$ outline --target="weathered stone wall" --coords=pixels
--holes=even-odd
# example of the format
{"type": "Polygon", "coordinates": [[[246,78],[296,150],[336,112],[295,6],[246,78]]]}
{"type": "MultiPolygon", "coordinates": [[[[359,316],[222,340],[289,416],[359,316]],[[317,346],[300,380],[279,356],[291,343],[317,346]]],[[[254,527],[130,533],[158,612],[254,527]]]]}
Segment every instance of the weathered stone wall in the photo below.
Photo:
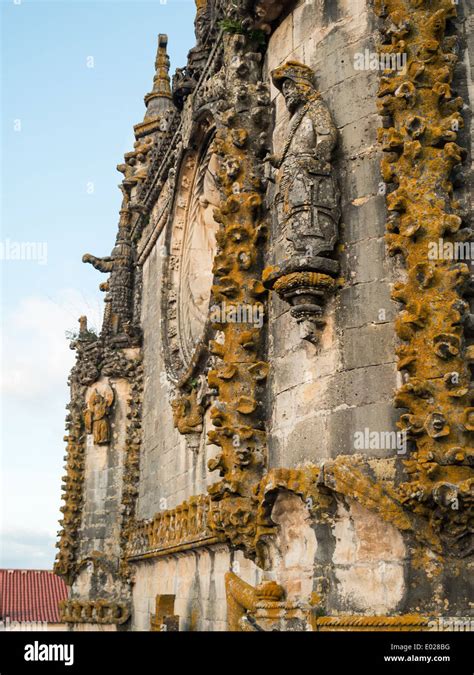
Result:
{"type": "MultiPolygon", "coordinates": [[[[378,21],[369,2],[316,1],[299,2],[271,36],[266,59],[266,74],[291,58],[311,66],[316,73],[318,87],[333,116],[339,131],[339,143],[335,159],[341,191],[340,258],[342,287],[327,307],[328,319],[318,347],[302,340],[287,305],[274,294],[270,296],[269,359],[272,365],[269,403],[271,410],[270,466],[295,466],[358,451],[354,446],[355,431],[395,431],[400,412],[393,407],[393,395],[402,380],[396,370],[394,321],[399,306],[390,299],[391,286],[405,274],[400,259],[388,256],[385,243],[386,207],[379,167],[381,154],[376,134],[381,122],[375,106],[381,72],[354,69],[355,53],[376,52],[378,21]]],[[[466,588],[468,569],[462,562],[447,563],[442,570],[429,550],[422,560],[411,557],[411,540],[373,513],[350,500],[341,500],[331,528],[315,527],[317,543],[313,569],[314,591],[318,588],[317,579],[325,578],[327,614],[362,612],[381,614],[396,612],[441,612],[444,603],[446,613],[466,611],[466,595],[459,589],[466,588]]],[[[456,90],[472,105],[472,37],[468,38],[455,75],[456,90]]],[[[283,147],[288,127],[288,115],[282,95],[272,86],[272,97],[275,107],[274,151],[283,147]]],[[[365,448],[367,456],[388,458],[378,469],[380,480],[396,478],[397,450],[365,448]]],[[[278,580],[287,588],[288,582],[286,567],[277,556],[272,563],[278,580]]],[[[472,25],[470,2],[459,8],[460,27],[472,25]]],[[[469,200],[470,180],[458,193],[469,200]]],[[[461,143],[468,147],[472,141],[461,131],[461,143]]],[[[472,118],[466,107],[464,116],[472,130],[472,118]]],[[[305,540],[303,523],[295,531],[305,540]]],[[[282,505],[273,512],[274,521],[283,510],[282,505]]],[[[275,544],[283,551],[287,546],[277,540],[275,544]]],[[[294,575],[305,577],[303,566],[294,575]]],[[[274,195],[270,190],[269,205],[274,195]]]]}
{"type": "Polygon", "coordinates": [[[206,428],[209,420],[201,434],[197,451],[191,450],[187,445],[185,437],[174,428],[167,376],[165,368],[161,327],[162,313],[160,302],[162,290],[164,251],[166,247],[164,243],[165,232],[163,230],[143,265],[142,323],[144,339],[144,368],[145,372],[143,410],[143,434],[140,467],[140,478],[138,508],[138,518],[150,518],[158,511],[173,508],[191,496],[206,493],[207,485],[215,481],[207,468],[207,462],[215,453],[215,448],[206,444],[206,428]]]}
{"type": "MultiPolygon", "coordinates": [[[[385,244],[386,206],[380,169],[381,152],[376,135],[380,122],[375,103],[381,72],[355,69],[355,54],[375,53],[379,25],[372,7],[363,0],[298,1],[270,37],[264,68],[269,83],[272,69],[293,58],[315,70],[318,88],[334,118],[340,137],[334,160],[341,192],[342,215],[337,255],[341,264],[341,287],[327,306],[327,322],[317,347],[301,339],[288,307],[274,293],[270,294],[269,333],[270,380],[267,401],[270,414],[269,466],[295,466],[355,452],[354,433],[368,430],[382,432],[395,431],[399,412],[393,407],[393,394],[401,382],[396,370],[394,321],[398,307],[390,298],[391,285],[404,274],[399,260],[388,256],[385,244]]],[[[280,531],[269,552],[269,574],[286,588],[287,597],[309,602],[324,578],[327,614],[362,612],[382,614],[423,610],[419,588],[430,594],[437,588],[437,600],[430,603],[432,609],[446,594],[446,583],[439,576],[432,582],[409,557],[410,539],[369,510],[350,500],[339,500],[332,527],[311,526],[304,503],[298,496],[281,494],[271,514],[280,531]]],[[[213,480],[206,468],[207,458],[202,436],[198,455],[192,453],[174,427],[163,387],[159,303],[163,240],[161,235],[144,266],[143,323],[145,339],[145,375],[144,430],[139,503],[140,517],[149,517],[160,508],[160,499],[165,498],[168,509],[194,494],[203,493],[213,480]]],[[[157,593],[176,593],[178,614],[182,617],[182,629],[222,630],[224,615],[212,598],[224,599],[223,574],[230,568],[230,556],[222,546],[213,554],[204,551],[137,565],[134,593],[134,628],[146,629],[157,593]]],[[[271,85],[274,114],[273,152],[281,150],[288,130],[288,115],[282,95],[271,85]]],[[[370,457],[387,457],[387,464],[378,467],[382,480],[395,478],[396,449],[364,449],[370,457]]],[[[254,585],[258,568],[246,561],[241,576],[254,585]]],[[[270,188],[267,204],[272,205],[274,194],[270,188]]],[[[466,50],[465,73],[469,72],[469,58],[466,50]]],[[[473,90],[471,80],[460,88],[473,90]]]]}
{"type": "MultiPolygon", "coordinates": [[[[339,143],[334,161],[342,194],[339,255],[343,287],[327,307],[328,320],[319,345],[315,346],[300,339],[295,321],[290,316],[288,307],[272,293],[270,321],[270,354],[272,379],[270,403],[272,409],[271,436],[271,466],[293,466],[305,460],[315,461],[328,457],[354,452],[354,433],[367,427],[372,431],[394,431],[395,414],[392,404],[392,395],[396,385],[393,320],[395,304],[389,299],[392,274],[385,250],[385,197],[379,194],[380,177],[379,170],[380,151],[375,137],[379,121],[375,105],[379,76],[377,71],[354,69],[354,55],[367,49],[374,51],[376,24],[372,8],[363,0],[356,2],[336,0],[329,2],[314,1],[299,2],[271,36],[266,62],[267,73],[288,59],[297,59],[315,70],[318,87],[333,116],[339,132],[339,143]]],[[[288,115],[283,98],[272,84],[272,96],[275,106],[274,146],[277,150],[283,145],[288,125],[288,115]]],[[[388,453],[371,450],[372,454],[384,455],[388,453]]]]}
{"type": "Polygon", "coordinates": [[[407,550],[402,535],[391,525],[386,523],[376,514],[362,507],[356,502],[339,501],[332,526],[327,529],[313,526],[305,502],[297,495],[283,491],[278,497],[272,510],[272,520],[278,524],[278,533],[270,547],[269,556],[275,580],[286,589],[288,599],[310,604],[312,593],[322,593],[326,596],[325,611],[330,615],[341,613],[365,612],[384,615],[402,609],[401,602],[405,596],[405,568],[408,563],[407,550]]]}
{"type": "Polygon", "coordinates": [[[150,614],[155,613],[155,601],[157,594],[175,595],[174,611],[180,618],[180,630],[209,631],[226,631],[226,596],[224,576],[231,568],[249,584],[256,585],[261,581],[262,573],[254,564],[244,558],[240,552],[229,553],[227,546],[219,545],[173,556],[139,563],[136,567],[133,594],[133,630],[150,630],[150,614]]]}

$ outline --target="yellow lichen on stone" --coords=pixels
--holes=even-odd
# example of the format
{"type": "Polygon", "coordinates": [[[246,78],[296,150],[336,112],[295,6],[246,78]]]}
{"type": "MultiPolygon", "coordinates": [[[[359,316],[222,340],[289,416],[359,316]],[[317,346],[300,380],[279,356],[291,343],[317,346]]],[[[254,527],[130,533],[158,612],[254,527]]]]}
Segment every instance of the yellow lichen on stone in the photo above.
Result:
{"type": "Polygon", "coordinates": [[[376,10],[390,26],[391,44],[381,48],[406,54],[407,64],[403,71],[384,72],[380,82],[378,107],[385,126],[378,132],[385,155],[382,164],[383,179],[396,187],[387,196],[388,219],[386,236],[389,253],[402,253],[407,267],[407,282],[394,284],[392,298],[403,305],[395,324],[396,333],[403,343],[398,349],[399,366],[410,378],[397,392],[395,406],[409,410],[400,417],[399,426],[416,445],[416,451],[405,464],[411,480],[400,487],[400,495],[407,507],[430,521],[431,527],[443,537],[449,551],[467,552],[470,547],[468,522],[472,516],[473,469],[463,453],[472,454],[472,434],[463,422],[472,401],[462,322],[470,307],[462,297],[469,277],[467,265],[432,253],[440,240],[452,243],[463,242],[462,213],[453,196],[451,170],[462,162],[464,151],[457,145],[458,129],[462,127],[462,99],[453,94],[451,86],[456,56],[456,36],[446,37],[446,23],[457,14],[455,4],[450,0],[423,1],[387,0],[377,3],[376,10]]]}

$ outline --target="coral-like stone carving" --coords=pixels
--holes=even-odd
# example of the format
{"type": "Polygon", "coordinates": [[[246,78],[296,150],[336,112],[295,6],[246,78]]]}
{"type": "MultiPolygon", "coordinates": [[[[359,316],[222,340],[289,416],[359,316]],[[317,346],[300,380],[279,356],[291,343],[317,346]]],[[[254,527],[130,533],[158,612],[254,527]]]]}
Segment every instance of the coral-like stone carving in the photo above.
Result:
{"type": "Polygon", "coordinates": [[[106,599],[88,600],[70,599],[72,600],[64,600],[59,602],[61,621],[68,623],[113,624],[124,624],[128,619],[130,615],[130,607],[127,603],[118,602],[106,599]]]}
{"type": "MultiPolygon", "coordinates": [[[[221,203],[214,216],[222,224],[217,234],[218,251],[215,257],[213,270],[216,277],[212,290],[213,305],[225,304],[236,309],[243,306],[261,305],[265,290],[261,282],[262,245],[265,229],[262,206],[264,188],[262,156],[267,152],[269,119],[269,94],[261,76],[262,57],[257,44],[247,35],[223,34],[225,67],[220,73],[226,95],[220,103],[216,117],[217,131],[213,147],[219,159],[218,181],[221,194],[221,203]]],[[[217,367],[208,373],[209,386],[217,391],[217,399],[210,413],[214,428],[208,435],[210,443],[220,446],[221,453],[209,462],[209,470],[218,472],[223,479],[209,488],[212,500],[221,501],[221,521],[211,524],[216,532],[224,533],[233,545],[244,549],[249,556],[254,556],[253,542],[255,535],[255,503],[254,488],[260,479],[266,463],[267,449],[259,391],[268,371],[261,355],[263,322],[254,323],[248,318],[241,322],[214,321],[213,328],[220,333],[210,344],[210,351],[217,359],[217,367]]]]}
{"type": "Polygon", "coordinates": [[[473,398],[464,325],[469,325],[469,270],[466,264],[430,255],[430,244],[440,238],[452,243],[465,241],[470,235],[461,204],[454,195],[453,176],[463,161],[464,151],[456,142],[463,120],[461,113],[464,101],[452,90],[457,38],[446,26],[456,15],[456,5],[450,0],[417,1],[401,0],[377,0],[376,9],[385,22],[385,42],[380,49],[404,52],[407,57],[407,69],[384,74],[380,83],[378,106],[384,122],[380,137],[385,156],[382,162],[382,176],[391,189],[387,195],[388,218],[386,242],[392,254],[402,253],[407,269],[406,281],[395,284],[392,297],[403,305],[395,327],[402,344],[398,349],[398,366],[407,380],[396,395],[395,405],[408,411],[401,416],[399,426],[405,430],[416,449],[405,464],[411,479],[401,486],[400,494],[406,508],[426,518],[442,539],[447,554],[467,555],[472,549],[473,457],[472,432],[466,420],[473,398]]]}
{"type": "Polygon", "coordinates": [[[172,401],[173,415],[174,425],[181,434],[189,434],[201,432],[203,428],[203,415],[204,407],[197,402],[197,389],[193,389],[189,394],[183,394],[172,401]]]}
{"type": "Polygon", "coordinates": [[[276,263],[264,271],[264,283],[292,306],[291,313],[300,326],[302,337],[317,343],[319,330],[324,325],[323,308],[329,294],[335,290],[335,277],[338,270],[338,262],[331,258],[338,234],[338,223],[340,218],[339,193],[330,159],[337,141],[337,131],[330,112],[314,86],[314,72],[307,66],[295,61],[289,61],[272,72],[273,83],[282,93],[291,116],[287,137],[280,155],[268,155],[267,160],[278,170],[276,178],[275,238],[285,237],[284,253],[279,251],[276,263]]]}

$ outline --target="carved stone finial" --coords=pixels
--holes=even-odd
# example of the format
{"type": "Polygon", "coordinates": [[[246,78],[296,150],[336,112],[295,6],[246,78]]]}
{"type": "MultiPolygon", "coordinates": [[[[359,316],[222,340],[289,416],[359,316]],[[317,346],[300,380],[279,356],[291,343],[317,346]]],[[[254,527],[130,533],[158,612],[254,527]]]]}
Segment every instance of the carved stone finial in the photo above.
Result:
{"type": "Polygon", "coordinates": [[[126,209],[121,209],[119,229],[114,247],[110,255],[101,258],[88,254],[83,255],[82,262],[91,264],[98,271],[110,274],[106,287],[102,286],[101,290],[107,291],[107,299],[110,303],[109,311],[104,315],[103,334],[109,334],[126,333],[125,327],[133,320],[133,299],[134,259],[134,250],[130,239],[129,222],[130,212],[126,209]]]}
{"type": "MultiPolygon", "coordinates": [[[[155,99],[171,99],[171,91],[169,73],[169,67],[170,63],[167,51],[168,36],[164,34],[159,34],[158,39],[158,47],[155,62],[155,75],[153,81],[153,90],[145,96],[145,102],[147,106],[147,116],[150,111],[149,103],[155,99]]],[[[156,108],[155,102],[152,108],[156,108]]]]}
{"type": "Polygon", "coordinates": [[[79,326],[79,336],[82,336],[87,333],[88,329],[87,320],[87,316],[82,316],[78,318],[79,326]]]}

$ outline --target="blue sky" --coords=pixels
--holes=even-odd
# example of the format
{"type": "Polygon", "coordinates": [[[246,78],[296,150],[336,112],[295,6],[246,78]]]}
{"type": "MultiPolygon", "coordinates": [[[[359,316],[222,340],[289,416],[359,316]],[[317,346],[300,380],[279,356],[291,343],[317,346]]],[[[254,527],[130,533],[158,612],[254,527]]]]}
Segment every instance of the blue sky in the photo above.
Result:
{"type": "Polygon", "coordinates": [[[185,63],[187,52],[194,44],[193,23],[195,8],[193,0],[95,0],[87,2],[72,0],[0,0],[1,130],[0,200],[1,204],[0,269],[1,317],[0,344],[1,350],[0,567],[48,568],[53,564],[60,503],[60,479],[63,472],[65,406],[68,401],[67,376],[74,359],[64,332],[77,329],[77,317],[86,313],[90,324],[100,327],[103,295],[98,291],[101,275],[81,262],[82,254],[109,255],[115,236],[122,193],[116,188],[122,177],[114,168],[133,147],[133,125],[143,120],[144,110],[143,96],[151,90],[158,33],[168,33],[171,71],[185,63]],[[19,245],[28,243],[38,259],[15,260],[19,245]]]}

